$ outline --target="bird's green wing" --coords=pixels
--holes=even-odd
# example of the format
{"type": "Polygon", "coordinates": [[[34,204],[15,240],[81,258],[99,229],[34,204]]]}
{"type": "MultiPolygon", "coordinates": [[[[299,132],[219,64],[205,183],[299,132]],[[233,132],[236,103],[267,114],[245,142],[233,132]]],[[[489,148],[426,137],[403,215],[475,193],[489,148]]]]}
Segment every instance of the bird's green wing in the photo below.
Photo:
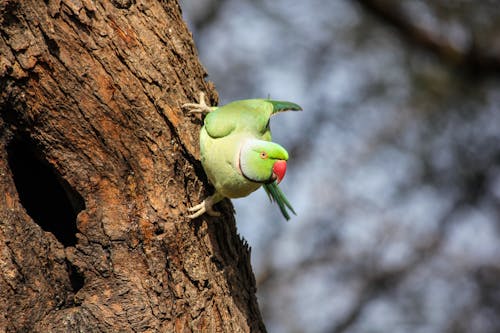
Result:
{"type": "Polygon", "coordinates": [[[287,221],[291,218],[287,210],[287,207],[295,216],[296,213],[284,194],[279,187],[276,182],[268,183],[263,186],[271,201],[277,203],[279,207],[281,212],[287,221]]]}
{"type": "Polygon", "coordinates": [[[219,108],[214,111],[208,113],[204,120],[204,126],[208,134],[213,138],[219,138],[224,137],[230,134],[236,128],[237,124],[232,117],[227,117],[226,112],[221,112],[221,108],[219,108]]]}
{"type": "Polygon", "coordinates": [[[279,112],[288,111],[301,111],[302,109],[299,105],[291,102],[286,101],[268,100],[263,100],[265,101],[272,104],[273,106],[273,110],[272,114],[275,114],[279,112]]]}
{"type": "Polygon", "coordinates": [[[248,99],[235,101],[219,107],[210,113],[205,117],[204,124],[208,134],[214,138],[218,138],[226,136],[235,131],[249,131],[253,133],[258,137],[265,139],[261,136],[266,136],[266,140],[270,140],[269,125],[269,120],[272,115],[282,111],[293,110],[302,110],[300,106],[291,102],[270,100],[266,99],[248,99]]]}

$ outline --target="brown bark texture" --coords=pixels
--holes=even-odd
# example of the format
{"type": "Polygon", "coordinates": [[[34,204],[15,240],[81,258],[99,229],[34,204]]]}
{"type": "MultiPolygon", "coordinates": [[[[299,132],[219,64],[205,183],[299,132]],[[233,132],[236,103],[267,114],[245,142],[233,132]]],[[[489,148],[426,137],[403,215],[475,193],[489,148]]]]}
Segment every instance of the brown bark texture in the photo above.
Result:
{"type": "Polygon", "coordinates": [[[199,202],[211,191],[199,162],[198,135],[202,119],[183,115],[180,105],[194,101],[199,91],[205,91],[213,104],[218,98],[198,60],[192,38],[183,20],[176,0],[0,0],[0,332],[265,332],[255,297],[255,283],[249,260],[249,247],[237,234],[231,205],[227,200],[216,207],[224,214],[219,218],[204,217],[190,222],[185,209],[199,202]]]}

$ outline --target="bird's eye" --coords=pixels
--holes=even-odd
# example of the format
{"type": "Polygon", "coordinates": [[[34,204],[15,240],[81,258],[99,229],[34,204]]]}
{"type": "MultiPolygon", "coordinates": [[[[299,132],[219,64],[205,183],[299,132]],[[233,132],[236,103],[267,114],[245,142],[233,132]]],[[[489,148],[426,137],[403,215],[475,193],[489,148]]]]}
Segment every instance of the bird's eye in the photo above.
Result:
{"type": "Polygon", "coordinates": [[[267,153],[263,151],[263,152],[260,153],[260,157],[263,159],[267,159],[268,158],[268,154],[267,153]]]}

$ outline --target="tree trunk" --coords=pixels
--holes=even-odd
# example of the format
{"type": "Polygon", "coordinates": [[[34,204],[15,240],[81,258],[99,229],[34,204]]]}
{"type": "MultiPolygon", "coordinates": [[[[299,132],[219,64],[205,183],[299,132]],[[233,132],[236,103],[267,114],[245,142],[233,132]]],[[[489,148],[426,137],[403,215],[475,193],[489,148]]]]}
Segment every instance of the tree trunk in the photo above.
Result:
{"type": "Polygon", "coordinates": [[[237,235],[231,204],[225,201],[216,208],[224,213],[221,218],[202,218],[192,221],[187,218],[186,208],[201,201],[211,190],[199,162],[198,137],[201,119],[183,115],[180,105],[194,100],[198,91],[205,91],[214,104],[217,96],[198,60],[191,36],[183,21],[177,0],[130,0],[0,0],[0,193],[0,332],[265,332],[255,297],[255,283],[249,260],[249,248],[237,235]]]}

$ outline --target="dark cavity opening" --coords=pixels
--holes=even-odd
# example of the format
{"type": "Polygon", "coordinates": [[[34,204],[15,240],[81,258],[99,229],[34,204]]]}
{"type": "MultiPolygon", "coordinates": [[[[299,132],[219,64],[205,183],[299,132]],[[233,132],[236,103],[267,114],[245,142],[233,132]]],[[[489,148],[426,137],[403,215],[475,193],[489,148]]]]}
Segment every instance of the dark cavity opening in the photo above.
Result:
{"type": "Polygon", "coordinates": [[[77,230],[76,223],[77,214],[85,208],[84,200],[79,193],[75,190],[44,159],[33,143],[23,138],[16,138],[8,145],[8,161],[14,180],[20,200],[30,217],[44,230],[51,233],[66,247],[75,245],[77,240],[76,235],[77,230]]]}
{"type": "Polygon", "coordinates": [[[84,277],[77,267],[72,264],[68,262],[67,264],[68,266],[68,273],[72,289],[74,293],[76,293],[83,287],[84,283],[84,277]]]}

